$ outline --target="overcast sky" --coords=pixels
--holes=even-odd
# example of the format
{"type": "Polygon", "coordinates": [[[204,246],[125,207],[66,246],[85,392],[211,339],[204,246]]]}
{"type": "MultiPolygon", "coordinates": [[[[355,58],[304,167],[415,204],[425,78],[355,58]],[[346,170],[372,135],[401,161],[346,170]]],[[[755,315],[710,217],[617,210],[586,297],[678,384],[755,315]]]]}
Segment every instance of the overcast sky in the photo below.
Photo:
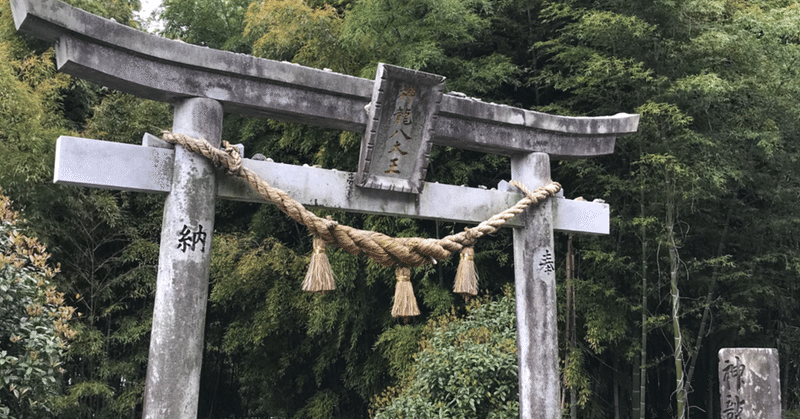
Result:
{"type": "MultiPolygon", "coordinates": [[[[152,12],[161,4],[162,0],[141,0],[141,10],[138,14],[139,18],[144,21],[149,18],[152,12]]],[[[152,33],[160,29],[161,25],[156,24],[143,28],[152,33]]]]}
{"type": "Polygon", "coordinates": [[[141,15],[145,17],[150,15],[151,12],[161,4],[161,0],[141,0],[141,7],[142,5],[141,15]]]}

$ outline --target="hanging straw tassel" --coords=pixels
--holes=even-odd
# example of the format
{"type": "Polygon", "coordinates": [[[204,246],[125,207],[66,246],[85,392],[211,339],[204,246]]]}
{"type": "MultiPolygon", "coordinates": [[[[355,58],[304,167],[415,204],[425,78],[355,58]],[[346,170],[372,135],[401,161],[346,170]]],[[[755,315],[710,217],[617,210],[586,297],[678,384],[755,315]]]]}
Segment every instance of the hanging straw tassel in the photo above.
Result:
{"type": "Polygon", "coordinates": [[[467,302],[470,298],[478,295],[478,285],[477,287],[478,276],[474,261],[474,248],[470,246],[471,247],[463,247],[460,254],[460,260],[456,275],[454,287],[454,292],[462,295],[467,302]]]}
{"type": "Polygon", "coordinates": [[[318,236],[314,236],[313,243],[313,251],[307,274],[303,282],[302,287],[304,291],[313,292],[318,292],[322,293],[334,290],[335,286],[333,274],[326,252],[326,248],[327,244],[318,236]]]}
{"type": "Polygon", "coordinates": [[[402,317],[408,320],[408,317],[418,316],[420,313],[414,294],[412,285],[410,281],[410,269],[407,267],[398,267],[396,270],[396,278],[397,278],[392,315],[394,317],[402,317]]]}

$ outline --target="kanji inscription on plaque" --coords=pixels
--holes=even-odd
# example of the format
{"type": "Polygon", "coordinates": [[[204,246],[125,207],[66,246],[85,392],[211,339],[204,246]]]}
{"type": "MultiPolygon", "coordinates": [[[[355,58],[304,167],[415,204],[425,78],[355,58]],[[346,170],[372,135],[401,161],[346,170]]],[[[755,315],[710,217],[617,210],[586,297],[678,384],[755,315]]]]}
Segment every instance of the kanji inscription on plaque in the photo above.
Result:
{"type": "Polygon", "coordinates": [[[441,101],[444,87],[444,77],[436,75],[384,64],[379,64],[371,102],[368,110],[369,114],[367,129],[362,142],[358,176],[358,185],[364,187],[414,193],[420,193],[424,181],[431,144],[432,131],[438,106],[441,101]]]}

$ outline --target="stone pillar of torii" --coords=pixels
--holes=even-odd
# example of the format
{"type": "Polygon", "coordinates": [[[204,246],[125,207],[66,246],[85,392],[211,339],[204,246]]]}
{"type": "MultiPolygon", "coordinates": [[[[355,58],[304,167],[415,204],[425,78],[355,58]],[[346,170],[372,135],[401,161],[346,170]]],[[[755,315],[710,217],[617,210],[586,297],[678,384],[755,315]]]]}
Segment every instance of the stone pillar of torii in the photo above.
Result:
{"type": "MultiPolygon", "coordinates": [[[[58,70],[120,91],[174,105],[173,131],[220,144],[223,113],[235,113],[364,133],[358,173],[243,159],[244,165],[306,206],[476,224],[513,205],[521,196],[504,182],[493,190],[423,182],[431,145],[448,146],[511,156],[511,177],[532,189],[550,182],[550,159],[591,157],[612,154],[616,137],[637,131],[639,115],[622,114],[605,117],[561,117],[485,102],[454,93],[444,94],[444,77],[381,64],[375,81],[302,66],[200,47],[147,34],[53,0],[11,0],[14,21],[20,32],[55,43],[58,70]]],[[[263,202],[242,180],[226,177],[202,157],[146,134],[141,146],[62,136],[57,143],[54,181],[65,184],[166,194],[153,322],[144,403],[143,418],[196,419],[215,202],[216,198],[263,202]]],[[[558,419],[560,412],[556,295],[553,242],[553,230],[582,234],[609,234],[609,207],[605,204],[560,198],[547,200],[507,223],[513,230],[521,418],[558,419]]]]}

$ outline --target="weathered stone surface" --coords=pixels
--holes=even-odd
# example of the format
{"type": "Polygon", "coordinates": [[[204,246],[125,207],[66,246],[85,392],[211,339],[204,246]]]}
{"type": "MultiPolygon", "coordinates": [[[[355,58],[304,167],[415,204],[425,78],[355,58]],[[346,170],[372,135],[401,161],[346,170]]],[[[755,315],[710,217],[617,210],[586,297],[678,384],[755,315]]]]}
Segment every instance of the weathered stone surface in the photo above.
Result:
{"type": "MultiPolygon", "coordinates": [[[[204,341],[204,329],[216,192],[217,188],[215,172],[211,163],[202,156],[185,150],[182,146],[176,146],[175,150],[155,149],[174,153],[174,166],[170,193],[166,199],[162,227],[155,300],[144,399],[143,419],[195,419],[197,415],[200,376],[204,341]]],[[[222,106],[213,100],[193,98],[178,102],[175,107],[173,131],[204,138],[216,146],[220,145],[222,124],[222,106]]],[[[135,166],[126,165],[127,168],[135,170],[135,166]]]]}
{"type": "MultiPolygon", "coordinates": [[[[383,191],[354,187],[355,173],[247,159],[243,159],[243,165],[257,173],[271,185],[289,192],[292,197],[307,207],[312,207],[457,222],[477,223],[515,204],[523,196],[516,191],[491,190],[427,182],[420,195],[387,193],[383,191]]],[[[146,147],[74,137],[59,137],[56,147],[55,183],[99,188],[158,193],[168,193],[171,189],[174,151],[164,145],[170,145],[149,134],[144,137],[152,147],[146,147]]],[[[610,212],[608,204],[557,198],[553,200],[553,226],[556,231],[586,234],[608,234],[610,212]]],[[[252,202],[264,202],[243,180],[222,175],[218,172],[218,198],[252,202]]],[[[524,226],[520,216],[508,221],[507,226],[524,226]]],[[[539,185],[528,185],[533,188],[539,185]]]]}
{"type": "MultiPolygon", "coordinates": [[[[144,98],[164,102],[171,102],[186,97],[204,97],[219,101],[226,112],[321,126],[352,131],[364,130],[367,118],[363,107],[369,101],[362,96],[354,97],[348,94],[352,90],[368,90],[372,84],[367,80],[300,66],[205,48],[145,35],[143,40],[152,41],[166,50],[175,49],[175,58],[206,56],[209,67],[195,67],[202,64],[189,59],[178,61],[137,55],[130,51],[88,42],[76,37],[62,36],[56,48],[57,65],[60,71],[144,98]],[[328,84],[320,85],[319,80],[327,80],[328,84]]],[[[142,33],[131,29],[134,34],[142,33]]]]}
{"type": "MultiPolygon", "coordinates": [[[[557,314],[555,266],[552,215],[553,200],[548,199],[536,206],[526,210],[524,214],[525,227],[513,230],[518,359],[519,363],[519,384],[520,418],[560,418],[560,383],[558,361],[557,314]]],[[[531,153],[523,156],[512,157],[512,178],[526,184],[544,184],[550,181],[550,159],[545,153],[531,153]]]]}
{"type": "MultiPolygon", "coordinates": [[[[612,154],[615,146],[615,139],[631,125],[638,126],[638,115],[619,114],[614,116],[593,118],[589,117],[575,118],[556,116],[515,108],[505,107],[516,111],[497,114],[489,113],[489,118],[483,120],[480,115],[457,115],[447,113],[444,109],[440,109],[435,130],[434,144],[503,155],[510,155],[534,151],[546,153],[554,160],[589,157],[612,154]],[[541,130],[539,126],[554,118],[565,118],[559,126],[567,132],[541,130]],[[599,125],[604,125],[602,134],[598,133],[587,135],[575,133],[579,128],[596,129],[599,125]]],[[[491,105],[469,99],[454,98],[450,100],[443,99],[443,108],[455,101],[471,102],[482,107],[487,106],[504,107],[500,105],[491,105]]]]}
{"type": "Polygon", "coordinates": [[[174,144],[169,143],[154,135],[147,133],[145,133],[142,140],[142,146],[147,147],[151,147],[169,149],[174,149],[174,144]]]}
{"type": "Polygon", "coordinates": [[[134,145],[87,139],[78,137],[62,136],[57,139],[54,172],[54,183],[109,189],[118,189],[137,192],[156,192],[167,193],[171,190],[175,151],[169,149],[145,147],[134,145]]]}
{"type": "MultiPolygon", "coordinates": [[[[15,23],[21,32],[53,42],[57,41],[57,60],[62,71],[123,91],[154,100],[170,102],[187,97],[206,97],[222,102],[224,111],[364,133],[369,118],[363,108],[370,103],[374,81],[291,64],[206,48],[157,37],[93,15],[54,0],[12,0],[12,7],[15,23]]],[[[536,151],[549,154],[552,159],[612,154],[616,136],[636,132],[639,115],[621,114],[608,117],[564,117],[482,102],[476,99],[444,95],[440,104],[438,117],[433,127],[433,144],[507,155],[536,151]]]]}
{"type": "Polygon", "coordinates": [[[781,419],[781,402],[778,355],[777,349],[767,348],[723,348],[718,352],[719,360],[718,368],[720,387],[721,419],[781,419]]]}
{"type": "Polygon", "coordinates": [[[420,193],[426,174],[431,145],[433,127],[435,123],[437,110],[442,97],[444,86],[444,77],[436,75],[379,63],[372,98],[369,106],[367,127],[362,142],[357,178],[360,186],[372,188],[415,193],[420,193]]]}

